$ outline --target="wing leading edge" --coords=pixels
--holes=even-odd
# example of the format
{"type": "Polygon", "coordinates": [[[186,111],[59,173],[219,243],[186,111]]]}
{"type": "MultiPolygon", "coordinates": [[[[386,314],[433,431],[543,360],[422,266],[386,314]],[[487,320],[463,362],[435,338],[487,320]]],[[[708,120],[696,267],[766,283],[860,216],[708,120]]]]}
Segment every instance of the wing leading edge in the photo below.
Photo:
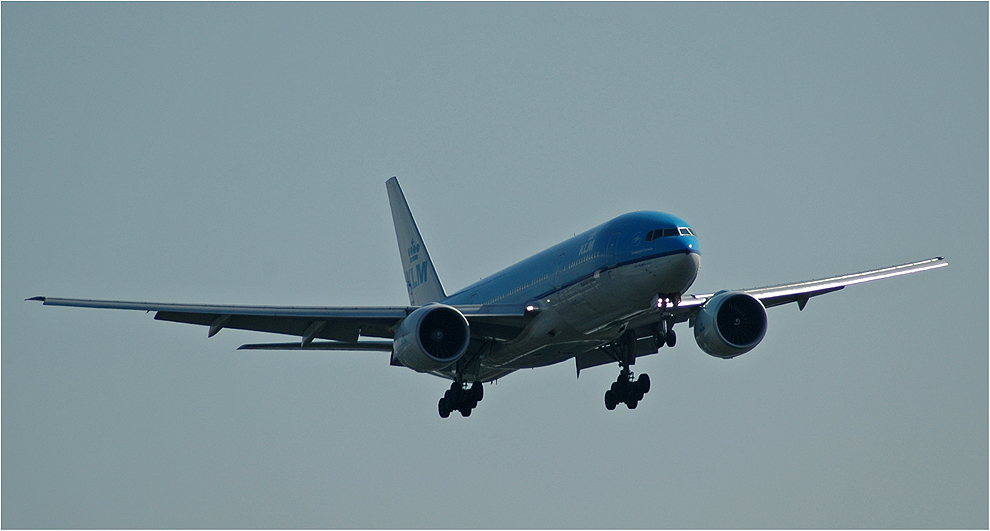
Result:
{"type": "MultiPolygon", "coordinates": [[[[757,288],[747,289],[741,291],[757,298],[768,308],[797,301],[800,309],[804,308],[809,298],[842,289],[847,286],[877,280],[943,267],[949,265],[943,257],[935,257],[930,259],[867,271],[815,280],[757,288]]],[[[681,305],[700,306],[715,294],[706,294],[683,300],[681,305]]]]}
{"type": "MultiPolygon", "coordinates": [[[[392,339],[400,322],[419,307],[296,307],[189,304],[34,297],[27,300],[39,301],[46,305],[156,312],[155,319],[209,327],[209,338],[225,328],[282,334],[301,337],[298,343],[272,343],[270,350],[288,350],[292,344],[299,349],[320,350],[391,350],[390,343],[358,341],[360,337],[392,339]],[[317,339],[323,339],[331,342],[313,342],[317,339]]],[[[514,305],[470,305],[457,307],[470,322],[472,336],[503,339],[515,337],[526,325],[532,317],[523,307],[514,305]]],[[[244,346],[248,349],[263,349],[263,343],[244,346]]]]}

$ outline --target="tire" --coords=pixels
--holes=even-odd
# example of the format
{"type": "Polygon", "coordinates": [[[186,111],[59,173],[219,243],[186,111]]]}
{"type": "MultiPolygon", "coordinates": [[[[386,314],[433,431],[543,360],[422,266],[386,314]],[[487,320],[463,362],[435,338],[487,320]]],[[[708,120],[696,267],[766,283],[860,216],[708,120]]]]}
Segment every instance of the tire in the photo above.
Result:
{"type": "Polygon", "coordinates": [[[472,399],[475,403],[479,402],[483,399],[484,391],[481,382],[474,382],[470,389],[472,399]]]}
{"type": "Polygon", "coordinates": [[[644,395],[648,393],[651,387],[651,383],[650,379],[648,375],[644,373],[645,374],[641,374],[637,380],[637,384],[641,393],[644,395]]]}
{"type": "Polygon", "coordinates": [[[674,347],[676,344],[676,334],[673,329],[672,329],[667,332],[666,339],[666,345],[669,347],[674,347]]]}
{"type": "Polygon", "coordinates": [[[615,409],[618,403],[613,399],[614,395],[612,391],[610,390],[605,392],[605,405],[607,410],[611,411],[615,409]]]}
{"type": "Polygon", "coordinates": [[[438,411],[441,418],[447,418],[450,416],[451,410],[449,407],[449,401],[445,398],[440,398],[438,405],[438,411]]]}

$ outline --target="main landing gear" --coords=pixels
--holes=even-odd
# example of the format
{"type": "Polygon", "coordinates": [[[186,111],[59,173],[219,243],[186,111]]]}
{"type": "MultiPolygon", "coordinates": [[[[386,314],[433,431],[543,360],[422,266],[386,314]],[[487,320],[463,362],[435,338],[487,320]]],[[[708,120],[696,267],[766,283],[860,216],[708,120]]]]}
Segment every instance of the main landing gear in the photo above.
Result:
{"type": "Polygon", "coordinates": [[[639,402],[650,389],[650,378],[646,373],[642,374],[636,380],[630,368],[635,362],[635,352],[636,336],[631,332],[626,332],[619,341],[605,348],[605,352],[612,356],[619,363],[621,370],[619,375],[608,391],[604,394],[605,405],[608,410],[614,410],[618,404],[623,403],[630,409],[635,409],[639,402]]]}
{"type": "Polygon", "coordinates": [[[604,394],[605,405],[608,410],[614,410],[619,403],[625,403],[628,409],[635,409],[639,402],[650,389],[650,377],[646,374],[641,374],[638,379],[633,380],[633,374],[627,367],[623,367],[616,381],[612,384],[610,389],[604,394]]]}
{"type": "Polygon", "coordinates": [[[463,417],[468,417],[472,411],[483,398],[483,388],[481,382],[474,382],[469,387],[466,383],[455,381],[439,401],[438,405],[439,415],[443,418],[448,418],[453,410],[459,411],[463,417]]]}
{"type": "MultiPolygon", "coordinates": [[[[618,404],[623,403],[630,409],[635,409],[639,402],[650,389],[651,385],[649,376],[644,373],[636,380],[630,368],[635,362],[637,336],[630,331],[626,331],[618,341],[602,349],[620,364],[620,374],[604,396],[605,405],[608,410],[614,410],[618,404]]],[[[680,301],[680,294],[658,294],[654,301],[655,307],[662,313],[653,335],[654,346],[658,349],[664,346],[674,347],[676,343],[676,334],[673,329],[676,319],[675,311],[680,301]]]]}

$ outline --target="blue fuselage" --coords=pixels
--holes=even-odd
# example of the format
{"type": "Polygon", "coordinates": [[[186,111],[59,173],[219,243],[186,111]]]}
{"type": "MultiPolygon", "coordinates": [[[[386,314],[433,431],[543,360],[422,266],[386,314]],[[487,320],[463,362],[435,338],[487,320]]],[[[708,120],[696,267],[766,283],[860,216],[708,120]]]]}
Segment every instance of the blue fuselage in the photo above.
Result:
{"type": "MultiPolygon", "coordinates": [[[[463,304],[523,303],[547,297],[561,289],[603,272],[666,256],[684,254],[700,255],[699,243],[690,226],[677,217],[662,212],[640,211],[620,216],[545,250],[463,289],[447,297],[441,302],[452,305],[463,304]],[[654,233],[658,230],[667,231],[658,237],[654,233]]],[[[679,289],[664,291],[683,293],[691,282],[679,289]]],[[[692,282],[697,272],[696,268],[691,277],[692,282]]]]}
{"type": "Polygon", "coordinates": [[[493,350],[481,364],[486,368],[483,380],[491,379],[499,373],[526,367],[547,365],[565,360],[576,353],[614,339],[624,320],[647,308],[658,294],[683,294],[696,278],[700,264],[700,249],[698,239],[689,225],[677,217],[659,212],[641,211],[622,215],[565,241],[452,294],[441,302],[452,305],[489,304],[534,304],[540,308],[540,314],[518,338],[493,350]]]}

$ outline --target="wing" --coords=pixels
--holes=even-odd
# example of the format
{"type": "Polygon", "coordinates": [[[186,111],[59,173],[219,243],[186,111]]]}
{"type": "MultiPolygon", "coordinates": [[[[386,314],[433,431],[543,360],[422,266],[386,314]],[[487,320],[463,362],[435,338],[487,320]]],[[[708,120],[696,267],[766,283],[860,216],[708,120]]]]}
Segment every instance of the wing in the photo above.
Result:
{"type": "MultiPolygon", "coordinates": [[[[851,285],[934,269],[948,265],[943,257],[936,257],[930,259],[873,270],[822,279],[750,289],[740,290],[757,298],[768,308],[794,302],[803,310],[808,301],[812,297],[839,290],[851,285]]],[[[701,306],[715,294],[706,294],[683,299],[681,304],[684,308],[701,306]]]]}
{"type": "MultiPolygon", "coordinates": [[[[873,270],[827,278],[758,288],[739,290],[755,297],[767,308],[795,302],[802,311],[810,298],[840,290],[847,286],[877,280],[943,267],[949,265],[942,256],[930,259],[873,270]]],[[[637,356],[647,355],[657,352],[652,337],[657,326],[662,319],[662,312],[653,307],[643,310],[626,322],[627,329],[633,331],[637,339],[635,346],[637,356]]],[[[702,306],[717,293],[699,295],[683,295],[677,307],[667,310],[674,315],[675,322],[691,321],[702,306]]],[[[615,362],[615,359],[603,352],[599,347],[576,355],[578,374],[584,368],[615,362]]],[[[618,322],[601,327],[618,326],[618,322]]]]}
{"type": "MultiPolygon", "coordinates": [[[[358,341],[359,337],[367,337],[392,339],[400,322],[418,307],[298,307],[185,304],[34,297],[28,300],[39,301],[46,305],[92,308],[154,311],[156,320],[195,324],[209,327],[208,338],[225,328],[248,330],[296,336],[301,338],[301,342],[243,345],[247,349],[285,350],[290,349],[337,350],[391,350],[391,342],[358,341]],[[314,342],[315,339],[331,340],[326,342],[314,342]]],[[[457,307],[469,321],[473,335],[489,338],[512,339],[523,329],[532,317],[523,308],[512,305],[472,305],[457,307]]]]}
{"type": "MultiPolygon", "coordinates": [[[[943,256],[930,259],[872,270],[856,273],[814,280],[749,289],[737,290],[756,297],[767,309],[795,301],[802,311],[810,298],[839,290],[851,285],[934,269],[948,265],[943,256]]],[[[677,323],[689,320],[715,293],[700,295],[684,295],[675,312],[677,323]]]]}
{"type": "MultiPolygon", "coordinates": [[[[942,256],[930,259],[879,269],[821,279],[749,289],[737,290],[752,295],[761,301],[766,308],[794,302],[803,310],[808,301],[812,297],[840,290],[847,286],[877,280],[943,267],[949,265],[942,256]]],[[[715,293],[699,295],[684,294],[678,305],[670,311],[674,314],[676,323],[690,320],[696,313],[715,293]]],[[[627,322],[627,327],[632,328],[641,333],[641,337],[651,334],[654,326],[661,321],[661,312],[651,307],[640,312],[627,322]]],[[[601,327],[618,326],[615,322],[601,327]]]]}

